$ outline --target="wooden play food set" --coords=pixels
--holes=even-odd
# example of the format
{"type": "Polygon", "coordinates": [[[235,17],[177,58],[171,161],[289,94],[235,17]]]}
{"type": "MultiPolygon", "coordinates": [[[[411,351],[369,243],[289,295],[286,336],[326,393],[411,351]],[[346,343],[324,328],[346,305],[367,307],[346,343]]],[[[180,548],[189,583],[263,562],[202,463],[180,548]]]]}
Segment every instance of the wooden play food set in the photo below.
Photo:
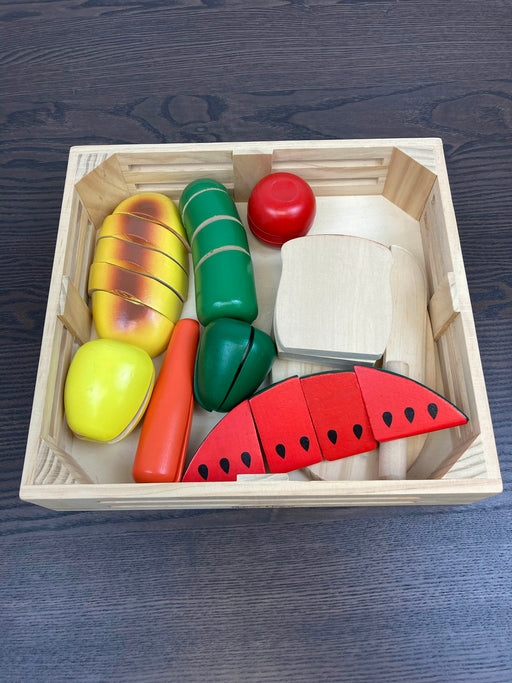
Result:
{"type": "MultiPolygon", "coordinates": [[[[20,496],[26,500],[55,509],[110,509],[302,505],[306,506],[450,503],[471,502],[500,492],[502,485],[441,142],[433,139],[268,142],[183,145],[82,147],[71,151],[33,408],[20,496]],[[428,318],[424,325],[425,384],[457,406],[469,419],[465,424],[429,433],[415,461],[401,480],[378,480],[376,448],[341,460],[319,462],[313,422],[300,437],[310,471],[327,463],[338,467],[339,480],[310,480],[303,469],[290,472],[288,480],[265,478],[266,465],[255,447],[261,441],[271,470],[265,442],[274,438],[276,417],[292,437],[298,421],[286,422],[289,411],[263,419],[258,433],[247,416],[268,413],[265,396],[279,388],[282,406],[289,390],[307,380],[291,379],[320,371],[310,360],[276,359],[272,369],[272,381],[287,380],[249,399],[239,404],[228,416],[194,407],[187,458],[188,464],[203,442],[211,444],[208,434],[228,432],[230,448],[237,439],[238,458],[211,449],[207,481],[196,468],[201,481],[170,483],[134,483],[132,473],[142,425],[117,444],[95,444],[74,437],[64,418],[64,384],[73,355],[95,335],[87,289],[97,236],[104,222],[122,202],[141,192],[161,192],[177,204],[189,182],[209,177],[229,190],[246,233],[257,295],[258,313],[251,323],[265,334],[271,334],[275,303],[281,275],[281,251],[256,239],[246,226],[247,201],[257,182],[272,172],[292,172],[307,181],[316,197],[316,216],[307,236],[346,235],[373,241],[390,249],[395,245],[411,254],[424,272],[428,318]],[[215,467],[220,478],[237,469],[243,475],[239,481],[211,481],[215,467]],[[228,427],[236,410],[239,414],[236,431],[228,427]]],[[[317,416],[333,449],[341,441],[339,428],[327,425],[330,408],[317,416]]],[[[192,278],[181,318],[194,318],[196,277],[192,278]]],[[[406,403],[399,419],[413,425],[425,405],[406,403]]],[[[441,415],[433,407],[425,409],[431,420],[441,415]]],[[[157,372],[163,359],[163,353],[153,360],[157,372]]],[[[388,411],[395,427],[397,407],[388,411]]],[[[142,209],[136,218],[142,222],[148,218],[142,209]]],[[[396,349],[406,347],[397,334],[396,349]]],[[[284,453],[274,447],[276,460],[284,453]]],[[[400,310],[411,305],[405,301],[399,304],[400,310]]]]}

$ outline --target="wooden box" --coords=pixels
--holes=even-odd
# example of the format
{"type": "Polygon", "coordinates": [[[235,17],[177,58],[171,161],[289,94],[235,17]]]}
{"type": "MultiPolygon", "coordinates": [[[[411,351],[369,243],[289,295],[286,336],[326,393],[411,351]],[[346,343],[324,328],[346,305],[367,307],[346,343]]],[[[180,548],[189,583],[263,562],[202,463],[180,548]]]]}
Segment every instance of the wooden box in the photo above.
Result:
{"type": "MultiPolygon", "coordinates": [[[[441,139],[389,139],[109,146],[74,147],[70,153],[20,495],[22,499],[48,508],[64,510],[198,508],[253,506],[300,506],[466,504],[501,492],[502,483],[441,139]],[[86,291],[88,272],[94,250],[96,230],[122,199],[138,191],[160,190],[176,201],[186,184],[197,177],[213,177],[230,188],[244,222],[248,197],[257,180],[276,170],[295,172],[310,183],[317,198],[317,215],[312,232],[338,232],[369,237],[386,244],[400,244],[416,255],[425,266],[437,366],[436,388],[470,416],[468,425],[433,434],[404,481],[379,481],[367,462],[348,471],[345,480],[319,481],[299,477],[286,481],[273,479],[224,483],[135,484],[130,476],[139,430],[114,446],[96,445],[75,439],[66,424],[63,408],[63,386],[72,355],[94,332],[86,291]]],[[[249,233],[260,307],[255,325],[270,332],[274,299],[280,273],[280,251],[257,242],[249,233]]],[[[190,456],[220,416],[196,409],[191,439],[190,456]]],[[[183,315],[195,317],[193,287],[183,315]]]]}

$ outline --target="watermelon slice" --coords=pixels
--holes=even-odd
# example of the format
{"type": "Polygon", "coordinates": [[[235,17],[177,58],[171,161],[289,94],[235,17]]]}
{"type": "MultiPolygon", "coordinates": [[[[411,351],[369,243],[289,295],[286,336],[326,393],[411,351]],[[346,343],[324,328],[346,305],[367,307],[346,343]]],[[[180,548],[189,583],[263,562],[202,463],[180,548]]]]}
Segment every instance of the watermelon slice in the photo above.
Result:
{"type": "Polygon", "coordinates": [[[249,399],[249,403],[260,440],[271,473],[283,473],[322,461],[322,454],[316,436],[299,378],[293,377],[265,390],[249,399]]]}
{"type": "Polygon", "coordinates": [[[213,428],[192,459],[182,480],[183,482],[228,481],[236,481],[238,474],[264,474],[266,470],[262,456],[259,442],[248,401],[244,401],[234,408],[213,428]]]}
{"type": "Polygon", "coordinates": [[[404,376],[366,366],[355,366],[355,372],[328,373],[301,378],[294,377],[274,385],[238,405],[225,416],[209,434],[193,458],[183,478],[183,482],[236,481],[238,474],[262,474],[266,472],[264,456],[270,473],[284,473],[319,462],[324,458],[331,460],[373,450],[377,441],[384,442],[464,424],[469,420],[456,406],[426,387],[404,376]]]}
{"type": "Polygon", "coordinates": [[[425,386],[406,377],[387,371],[365,366],[355,366],[355,370],[374,436],[379,442],[383,442],[461,425],[467,423],[468,419],[455,405],[425,386]]]}
{"type": "Polygon", "coordinates": [[[333,460],[373,450],[377,445],[372,432],[355,372],[337,372],[309,376],[301,379],[301,385],[323,456],[326,460],[333,460]]]}

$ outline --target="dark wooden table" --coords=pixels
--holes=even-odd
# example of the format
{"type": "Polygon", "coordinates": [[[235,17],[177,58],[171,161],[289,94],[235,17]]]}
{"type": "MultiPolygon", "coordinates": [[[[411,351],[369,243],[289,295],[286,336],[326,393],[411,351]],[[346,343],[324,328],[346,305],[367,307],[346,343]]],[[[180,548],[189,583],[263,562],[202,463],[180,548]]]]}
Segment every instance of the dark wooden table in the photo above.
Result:
{"type": "Polygon", "coordinates": [[[467,1],[245,0],[70,0],[35,2],[4,0],[0,6],[1,46],[2,334],[1,358],[0,677],[1,681],[306,681],[453,681],[512,681],[511,467],[512,207],[511,6],[508,0],[467,1]],[[439,136],[444,143],[505,487],[504,494],[473,505],[460,507],[281,509],[168,512],[57,513],[19,502],[18,493],[69,146],[81,144],[394,137],[439,136]]]}

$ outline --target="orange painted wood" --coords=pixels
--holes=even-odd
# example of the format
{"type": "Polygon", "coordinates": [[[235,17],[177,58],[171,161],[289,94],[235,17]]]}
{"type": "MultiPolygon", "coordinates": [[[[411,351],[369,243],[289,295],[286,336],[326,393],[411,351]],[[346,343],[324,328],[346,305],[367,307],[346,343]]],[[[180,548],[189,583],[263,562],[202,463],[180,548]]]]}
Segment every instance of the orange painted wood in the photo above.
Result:
{"type": "Polygon", "coordinates": [[[136,482],[172,482],[181,480],[184,467],[194,407],[193,384],[195,361],[199,337],[199,324],[195,320],[184,318],[176,324],[145,415],[134,462],[132,474],[136,482]]]}

